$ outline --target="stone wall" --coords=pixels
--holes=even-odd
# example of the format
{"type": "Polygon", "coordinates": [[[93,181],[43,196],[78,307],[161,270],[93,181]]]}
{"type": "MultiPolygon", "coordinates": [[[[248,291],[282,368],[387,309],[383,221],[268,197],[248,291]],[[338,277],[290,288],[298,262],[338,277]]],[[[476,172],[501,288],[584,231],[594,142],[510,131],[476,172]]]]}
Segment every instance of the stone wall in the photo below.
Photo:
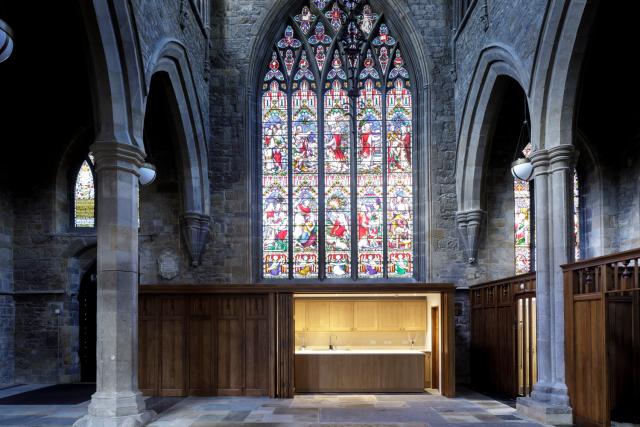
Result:
{"type": "Polygon", "coordinates": [[[13,294],[13,221],[14,221],[11,197],[8,191],[0,188],[0,311],[0,362],[0,386],[14,383],[14,348],[15,308],[13,294]]]}
{"type": "MultiPolygon", "coordinates": [[[[510,51],[523,68],[527,75],[522,77],[528,79],[534,66],[535,54],[547,5],[551,3],[546,0],[493,0],[489,1],[477,1],[463,25],[458,31],[455,41],[455,59],[456,67],[455,100],[456,122],[459,126],[461,115],[477,62],[483,50],[490,46],[499,45],[510,51]],[[488,6],[485,10],[484,4],[488,6]]],[[[527,93],[529,88],[524,88],[527,93]]]]}
{"type": "Polygon", "coordinates": [[[14,263],[15,319],[15,374],[16,382],[54,383],[60,381],[79,381],[79,363],[77,355],[78,341],[78,316],[77,295],[80,273],[71,259],[76,253],[69,254],[69,248],[77,244],[77,237],[72,234],[55,234],[53,227],[51,202],[53,201],[52,190],[44,185],[27,191],[15,191],[14,196],[14,210],[16,219],[14,229],[14,263]]]}
{"type": "MultiPolygon", "coordinates": [[[[255,156],[255,141],[247,141],[247,130],[256,126],[257,117],[247,117],[248,103],[256,100],[248,95],[256,91],[246,88],[258,77],[250,75],[251,49],[262,35],[257,34],[271,10],[278,2],[264,0],[260,1],[214,1],[212,13],[212,71],[210,89],[212,144],[210,150],[210,166],[212,193],[213,231],[210,248],[205,256],[205,268],[210,268],[212,281],[238,282],[252,280],[254,275],[247,261],[251,255],[252,232],[249,209],[251,191],[254,187],[248,180],[249,156],[255,156]]],[[[451,77],[449,15],[448,5],[434,1],[409,1],[406,7],[398,6],[397,14],[400,21],[409,19],[414,27],[421,30],[416,39],[422,44],[429,56],[425,61],[432,64],[429,89],[431,111],[430,146],[420,152],[429,158],[431,165],[431,197],[427,202],[427,211],[431,217],[432,227],[427,231],[431,252],[427,261],[431,266],[427,280],[461,283],[460,269],[462,257],[454,224],[455,202],[454,173],[455,151],[453,89],[451,77]]],[[[274,39],[267,42],[267,50],[263,53],[265,64],[274,39]]],[[[409,37],[398,34],[406,44],[409,37]]],[[[302,8],[303,2],[298,0],[297,5],[302,8]]]]}
{"type": "Polygon", "coordinates": [[[622,163],[618,169],[617,231],[618,235],[617,249],[621,251],[640,248],[640,151],[638,147],[640,144],[637,140],[629,143],[629,150],[623,158],[622,163]]]}
{"type": "Polygon", "coordinates": [[[485,194],[486,200],[487,221],[483,231],[478,254],[478,268],[484,271],[484,281],[494,280],[514,275],[514,193],[513,189],[514,181],[510,169],[514,149],[505,141],[496,141],[491,152],[485,180],[486,190],[485,194]]]}
{"type": "MultiPolygon", "coordinates": [[[[150,78],[149,74],[158,49],[168,40],[176,40],[185,47],[191,69],[182,72],[192,72],[196,91],[197,101],[201,110],[204,114],[205,120],[208,118],[209,102],[207,95],[208,91],[208,60],[207,56],[208,44],[206,23],[192,6],[194,2],[190,0],[172,1],[168,2],[163,0],[150,0],[148,1],[131,2],[133,10],[133,22],[136,27],[139,38],[140,55],[144,66],[146,77],[150,78]]],[[[149,80],[145,84],[150,85],[149,80]]]]}

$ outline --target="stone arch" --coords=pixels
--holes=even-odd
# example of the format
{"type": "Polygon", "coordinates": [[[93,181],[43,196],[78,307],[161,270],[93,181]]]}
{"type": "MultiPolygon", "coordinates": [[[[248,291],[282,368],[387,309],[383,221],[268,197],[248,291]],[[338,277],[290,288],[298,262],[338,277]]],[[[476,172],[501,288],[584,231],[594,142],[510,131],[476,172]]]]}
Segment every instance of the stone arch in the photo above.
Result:
{"type": "Polygon", "coordinates": [[[521,62],[509,48],[499,45],[492,45],[483,50],[476,65],[471,85],[469,89],[463,110],[461,123],[458,135],[458,146],[456,164],[456,185],[459,212],[482,210],[482,179],[486,161],[490,133],[498,111],[499,101],[505,88],[505,79],[511,79],[516,81],[526,94],[525,88],[528,87],[528,77],[521,62]]]}
{"type": "Polygon", "coordinates": [[[167,39],[159,42],[151,60],[148,74],[149,90],[153,80],[161,79],[168,104],[174,114],[178,140],[177,153],[182,192],[182,229],[189,253],[194,264],[199,263],[203,248],[208,236],[210,217],[210,198],[207,147],[206,138],[206,121],[202,110],[185,47],[176,39],[167,39]]]}
{"type": "Polygon", "coordinates": [[[179,150],[181,167],[183,175],[184,212],[194,212],[208,215],[210,209],[206,135],[205,120],[204,115],[201,109],[198,95],[185,48],[181,43],[176,40],[171,39],[160,42],[153,55],[150,63],[148,75],[149,87],[153,78],[164,78],[167,84],[169,104],[176,113],[180,145],[179,150]]]}
{"type": "Polygon", "coordinates": [[[97,238],[94,236],[86,236],[73,239],[62,253],[62,258],[66,260],[67,264],[68,282],[68,292],[75,298],[77,298],[77,294],[82,276],[91,266],[97,259],[97,238]]]}
{"type": "Polygon", "coordinates": [[[75,174],[87,155],[90,146],[94,140],[94,134],[92,125],[87,125],[78,131],[66,148],[57,166],[53,191],[52,216],[55,232],[62,233],[68,231],[71,225],[72,201],[71,187],[75,178],[75,174]]]}
{"type": "Polygon", "coordinates": [[[115,142],[133,145],[144,151],[142,139],[142,128],[144,113],[144,100],[145,90],[143,69],[133,15],[128,2],[121,2],[110,0],[94,0],[80,3],[87,35],[90,61],[91,82],[92,86],[96,140],[100,142],[115,142]]]}
{"type": "Polygon", "coordinates": [[[478,58],[462,112],[458,137],[458,144],[456,164],[456,189],[458,208],[456,216],[457,225],[466,250],[467,259],[471,264],[476,261],[479,231],[485,215],[484,196],[484,178],[488,161],[489,143],[501,103],[499,101],[504,95],[509,80],[513,80],[519,85],[526,97],[529,84],[529,77],[522,62],[510,47],[499,44],[493,44],[484,48],[478,58]]]}
{"type": "Polygon", "coordinates": [[[560,145],[574,145],[574,121],[579,80],[590,28],[594,18],[598,2],[574,2],[566,0],[555,0],[550,8],[542,32],[542,38],[538,47],[537,58],[533,73],[531,95],[532,123],[539,123],[539,126],[532,126],[532,142],[537,149],[547,149],[560,145]]]}
{"type": "MultiPolygon", "coordinates": [[[[434,101],[431,88],[434,67],[431,54],[425,44],[423,35],[417,28],[410,15],[407,5],[399,0],[370,0],[371,7],[384,13],[386,23],[394,34],[401,40],[404,58],[414,85],[415,118],[417,127],[416,140],[420,161],[416,166],[418,173],[417,184],[420,190],[416,215],[418,236],[426,236],[432,219],[431,210],[431,190],[432,172],[430,150],[432,138],[432,106],[434,101]]],[[[260,83],[274,43],[286,19],[295,11],[300,9],[305,2],[299,1],[276,0],[259,20],[261,24],[256,27],[253,44],[251,48],[245,99],[245,156],[247,163],[249,186],[246,202],[248,206],[257,206],[260,188],[257,182],[257,172],[259,168],[256,139],[258,134],[258,125],[257,120],[260,83]]],[[[259,244],[260,222],[253,211],[248,210],[249,242],[247,254],[247,269],[250,279],[256,281],[259,262],[256,255],[259,244]]],[[[426,259],[427,263],[417,262],[415,268],[418,277],[429,280],[432,270],[430,266],[431,239],[424,237],[422,241],[416,242],[416,247],[420,247],[415,260],[426,259]]]]}

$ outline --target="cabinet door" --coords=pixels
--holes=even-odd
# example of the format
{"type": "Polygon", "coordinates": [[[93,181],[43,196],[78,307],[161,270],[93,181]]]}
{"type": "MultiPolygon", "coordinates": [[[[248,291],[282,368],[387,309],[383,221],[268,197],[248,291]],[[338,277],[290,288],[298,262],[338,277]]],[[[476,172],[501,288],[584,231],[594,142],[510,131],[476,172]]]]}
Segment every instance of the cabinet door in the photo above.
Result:
{"type": "Polygon", "coordinates": [[[374,301],[356,301],[354,304],[354,329],[357,331],[378,331],[378,302],[374,301]]]}
{"type": "Polygon", "coordinates": [[[426,331],[426,301],[417,301],[403,301],[403,329],[409,331],[426,331]]]}
{"type": "Polygon", "coordinates": [[[398,331],[402,330],[402,312],[403,306],[401,301],[380,301],[378,304],[378,323],[380,331],[398,331]]]}
{"type": "Polygon", "coordinates": [[[295,332],[301,332],[306,330],[306,301],[302,301],[298,299],[294,301],[294,316],[295,332]]]}
{"type": "Polygon", "coordinates": [[[330,311],[330,305],[328,301],[308,301],[305,303],[306,309],[306,331],[330,331],[330,319],[329,315],[330,311]]]}
{"type": "Polygon", "coordinates": [[[344,331],[352,331],[354,326],[354,306],[352,301],[332,301],[330,304],[330,329],[337,332],[344,331]]]}

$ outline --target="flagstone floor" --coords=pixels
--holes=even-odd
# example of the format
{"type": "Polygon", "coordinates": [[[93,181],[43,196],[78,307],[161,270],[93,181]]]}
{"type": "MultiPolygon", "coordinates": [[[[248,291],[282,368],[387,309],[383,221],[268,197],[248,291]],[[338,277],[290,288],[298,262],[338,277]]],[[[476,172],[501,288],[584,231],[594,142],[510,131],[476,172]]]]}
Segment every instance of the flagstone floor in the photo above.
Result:
{"type": "MultiPolygon", "coordinates": [[[[458,398],[450,399],[436,395],[420,394],[333,395],[329,394],[298,395],[293,399],[282,399],[226,397],[148,398],[146,405],[160,414],[150,426],[157,427],[266,426],[302,427],[321,426],[404,426],[411,427],[470,426],[477,427],[510,424],[514,427],[532,427],[541,425],[519,417],[513,407],[476,393],[463,390],[458,398]]],[[[34,427],[39,426],[69,426],[86,412],[88,401],[77,405],[0,405],[0,426],[34,427]]],[[[0,397],[30,390],[37,386],[27,385],[0,390],[0,397]]]]}

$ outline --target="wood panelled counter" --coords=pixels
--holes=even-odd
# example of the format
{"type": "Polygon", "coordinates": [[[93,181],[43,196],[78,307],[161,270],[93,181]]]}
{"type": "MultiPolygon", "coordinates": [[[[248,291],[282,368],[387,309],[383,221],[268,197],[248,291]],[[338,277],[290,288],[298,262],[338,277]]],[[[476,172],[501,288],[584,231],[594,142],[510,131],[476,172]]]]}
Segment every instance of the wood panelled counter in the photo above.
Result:
{"type": "Polygon", "coordinates": [[[295,392],[422,392],[425,387],[425,358],[430,359],[423,351],[417,350],[328,350],[324,351],[310,350],[296,351],[295,358],[295,392]]]}

